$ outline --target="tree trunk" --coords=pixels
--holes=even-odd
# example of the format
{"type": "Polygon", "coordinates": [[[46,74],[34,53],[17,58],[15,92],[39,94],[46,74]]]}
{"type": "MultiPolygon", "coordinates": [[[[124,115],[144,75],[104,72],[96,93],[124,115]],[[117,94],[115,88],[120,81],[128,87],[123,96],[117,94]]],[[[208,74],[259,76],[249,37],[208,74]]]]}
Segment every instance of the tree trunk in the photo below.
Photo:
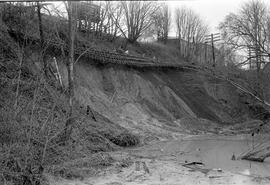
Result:
{"type": "Polygon", "coordinates": [[[70,137],[72,130],[72,125],[73,121],[71,121],[73,116],[73,109],[74,89],[74,42],[75,32],[74,9],[73,2],[69,1],[68,2],[68,21],[69,41],[69,50],[67,66],[68,70],[68,82],[69,102],[69,106],[68,119],[65,126],[65,135],[67,141],[70,137]]]}
{"type": "Polygon", "coordinates": [[[48,66],[45,56],[45,52],[43,51],[44,47],[44,38],[42,22],[41,10],[41,6],[39,2],[37,2],[37,11],[39,24],[39,28],[40,42],[40,48],[41,58],[43,65],[43,69],[46,76],[48,76],[48,66]]]}

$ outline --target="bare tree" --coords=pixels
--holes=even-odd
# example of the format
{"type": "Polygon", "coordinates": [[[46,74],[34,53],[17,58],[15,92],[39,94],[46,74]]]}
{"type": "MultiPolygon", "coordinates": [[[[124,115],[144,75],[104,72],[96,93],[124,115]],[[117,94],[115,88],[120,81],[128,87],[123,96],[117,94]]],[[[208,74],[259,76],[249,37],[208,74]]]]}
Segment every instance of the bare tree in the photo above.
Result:
{"type": "MultiPolygon", "coordinates": [[[[236,14],[232,13],[227,16],[224,22],[220,24],[220,29],[223,33],[224,38],[227,44],[231,46],[234,49],[238,50],[242,49],[246,51],[250,49],[257,55],[252,56],[255,58],[259,57],[259,55],[264,54],[268,54],[269,40],[269,36],[268,32],[269,22],[268,20],[269,16],[268,11],[266,5],[259,1],[252,1],[242,5],[240,11],[236,14]]],[[[260,64],[257,64],[259,69],[261,67],[260,64]]]]}
{"type": "Polygon", "coordinates": [[[183,56],[189,58],[191,54],[191,51],[194,52],[192,48],[194,47],[194,45],[203,41],[205,35],[208,31],[208,27],[196,13],[192,10],[185,7],[184,7],[176,9],[175,15],[177,30],[179,42],[179,49],[183,56]]]}
{"type": "Polygon", "coordinates": [[[136,42],[139,37],[154,23],[152,19],[152,16],[158,9],[159,8],[155,3],[147,1],[123,1],[122,0],[121,5],[123,9],[123,17],[122,22],[125,24],[123,25],[118,24],[118,27],[125,38],[131,43],[132,43],[136,42]]]}
{"type": "Polygon", "coordinates": [[[99,11],[98,18],[96,23],[95,30],[96,36],[100,36],[100,37],[102,36],[102,32],[106,32],[106,29],[105,22],[107,18],[109,11],[109,9],[110,3],[106,1],[104,2],[100,2],[98,6],[98,13],[99,11]]]}
{"type": "Polygon", "coordinates": [[[262,99],[263,95],[262,88],[260,82],[261,70],[265,61],[269,60],[270,52],[270,43],[269,30],[270,26],[269,15],[267,7],[265,4],[259,1],[250,1],[250,2],[243,4],[239,12],[236,14],[231,13],[226,17],[224,22],[220,24],[220,30],[222,31],[224,39],[229,46],[235,50],[242,50],[246,52],[246,60],[242,64],[250,63],[250,67],[254,68],[256,69],[257,83],[254,88],[254,89],[262,99]]]}
{"type": "Polygon", "coordinates": [[[169,29],[170,25],[171,15],[169,11],[168,5],[164,4],[161,4],[159,9],[157,10],[153,16],[155,30],[157,35],[157,39],[160,41],[163,41],[165,43],[167,42],[169,29]]]}
{"type": "Polygon", "coordinates": [[[110,41],[111,40],[112,41],[116,38],[119,33],[119,29],[120,21],[122,17],[123,13],[123,9],[121,5],[122,4],[117,2],[111,3],[109,0],[109,4],[110,3],[108,7],[109,7],[108,18],[107,17],[108,21],[107,26],[108,33],[111,37],[110,41]]]}

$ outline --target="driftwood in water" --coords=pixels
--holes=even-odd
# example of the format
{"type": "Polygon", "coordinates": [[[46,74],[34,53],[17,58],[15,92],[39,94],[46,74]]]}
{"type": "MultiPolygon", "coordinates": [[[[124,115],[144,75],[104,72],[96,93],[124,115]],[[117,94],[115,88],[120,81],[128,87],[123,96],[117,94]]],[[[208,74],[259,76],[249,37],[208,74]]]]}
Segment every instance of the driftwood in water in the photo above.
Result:
{"type": "Polygon", "coordinates": [[[211,169],[205,168],[203,163],[201,162],[189,162],[191,163],[186,163],[181,166],[183,166],[192,170],[201,172],[205,174],[208,174],[211,169]]]}
{"type": "Polygon", "coordinates": [[[240,156],[239,158],[245,160],[249,160],[253,161],[262,162],[267,158],[270,157],[270,143],[262,143],[264,144],[260,144],[254,147],[254,149],[252,149],[245,153],[240,156]]]}

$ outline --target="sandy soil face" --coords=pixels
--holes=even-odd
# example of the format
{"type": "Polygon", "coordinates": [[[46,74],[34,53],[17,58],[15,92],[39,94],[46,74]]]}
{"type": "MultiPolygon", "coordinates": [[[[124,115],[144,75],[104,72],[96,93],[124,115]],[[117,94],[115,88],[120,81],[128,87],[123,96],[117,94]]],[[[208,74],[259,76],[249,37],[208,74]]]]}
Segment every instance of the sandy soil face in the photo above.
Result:
{"type": "Polygon", "coordinates": [[[85,179],[81,181],[68,181],[64,180],[56,181],[51,180],[51,184],[60,185],[146,185],[217,185],[215,184],[228,185],[232,184],[241,185],[270,185],[269,173],[270,169],[270,164],[268,160],[264,164],[250,163],[246,161],[231,161],[229,157],[228,161],[227,159],[233,150],[237,156],[246,141],[248,147],[250,141],[244,136],[232,139],[228,137],[204,137],[194,137],[182,140],[166,141],[157,143],[147,146],[111,153],[112,157],[119,159],[128,157],[132,158],[133,163],[129,166],[125,168],[119,168],[117,164],[98,176],[85,179]],[[183,165],[192,162],[202,162],[202,164],[197,164],[183,165]],[[215,159],[215,155],[220,156],[215,159]],[[254,173],[259,172],[259,174],[254,173]]]}

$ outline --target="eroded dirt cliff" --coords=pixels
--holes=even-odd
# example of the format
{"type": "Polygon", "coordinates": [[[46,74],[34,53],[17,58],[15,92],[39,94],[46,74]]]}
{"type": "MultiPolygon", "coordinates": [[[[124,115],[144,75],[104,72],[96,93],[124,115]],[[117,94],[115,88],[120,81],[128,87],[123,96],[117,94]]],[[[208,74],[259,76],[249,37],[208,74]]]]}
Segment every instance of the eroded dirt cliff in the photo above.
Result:
{"type": "MultiPolygon", "coordinates": [[[[232,109],[236,92],[232,89],[220,89],[218,83],[225,83],[207,79],[206,76],[190,70],[178,70],[136,69],[124,66],[95,64],[90,60],[81,60],[75,66],[75,80],[76,84],[75,93],[76,99],[84,108],[88,105],[95,111],[103,115],[113,122],[117,123],[131,131],[137,134],[152,138],[173,137],[186,132],[196,133],[207,131],[217,131],[222,124],[233,120],[232,109]],[[229,94],[223,93],[226,90],[229,94]]],[[[62,64],[61,71],[65,84],[67,84],[67,74],[65,66],[62,64]]]]}

